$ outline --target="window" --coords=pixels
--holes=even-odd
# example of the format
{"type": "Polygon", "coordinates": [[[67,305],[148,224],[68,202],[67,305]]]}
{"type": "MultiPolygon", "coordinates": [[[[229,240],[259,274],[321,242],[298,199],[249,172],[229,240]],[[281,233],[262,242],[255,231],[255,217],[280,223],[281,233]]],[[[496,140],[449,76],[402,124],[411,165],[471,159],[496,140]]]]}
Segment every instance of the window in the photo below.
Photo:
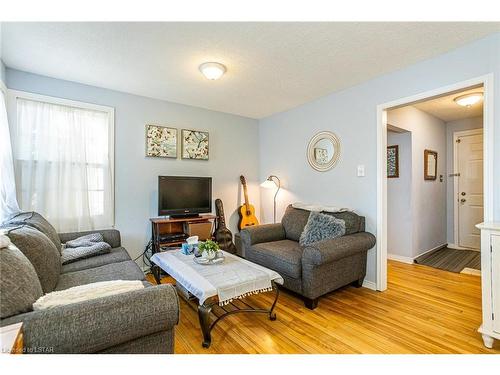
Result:
{"type": "Polygon", "coordinates": [[[113,144],[114,112],[112,108],[23,93],[17,96],[17,123],[14,135],[14,149],[17,195],[22,211],[39,211],[61,232],[111,227],[114,223],[113,144]]]}

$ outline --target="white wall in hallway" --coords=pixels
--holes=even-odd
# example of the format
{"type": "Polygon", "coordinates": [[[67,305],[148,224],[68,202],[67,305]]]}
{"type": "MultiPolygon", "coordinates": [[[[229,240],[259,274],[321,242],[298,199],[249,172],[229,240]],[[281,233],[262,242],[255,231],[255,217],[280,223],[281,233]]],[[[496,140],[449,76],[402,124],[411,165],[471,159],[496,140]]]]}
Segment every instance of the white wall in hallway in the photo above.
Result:
{"type": "Polygon", "coordinates": [[[412,187],[412,133],[408,131],[400,133],[390,131],[387,134],[387,146],[398,145],[399,155],[399,177],[395,178],[388,178],[387,185],[387,211],[388,229],[387,238],[388,254],[409,258],[413,258],[413,225],[411,191],[412,187]]]}
{"type": "MultiPolygon", "coordinates": [[[[411,253],[413,258],[429,250],[446,243],[446,181],[445,177],[446,169],[446,124],[441,120],[429,114],[411,106],[400,108],[388,111],[387,118],[389,124],[411,132],[412,150],[412,185],[411,192],[413,224],[413,248],[411,253]],[[437,172],[437,180],[424,180],[424,149],[429,149],[438,153],[437,172]],[[443,182],[440,181],[440,176],[443,176],[443,182]]],[[[394,223],[388,221],[388,227],[394,223]]]]}

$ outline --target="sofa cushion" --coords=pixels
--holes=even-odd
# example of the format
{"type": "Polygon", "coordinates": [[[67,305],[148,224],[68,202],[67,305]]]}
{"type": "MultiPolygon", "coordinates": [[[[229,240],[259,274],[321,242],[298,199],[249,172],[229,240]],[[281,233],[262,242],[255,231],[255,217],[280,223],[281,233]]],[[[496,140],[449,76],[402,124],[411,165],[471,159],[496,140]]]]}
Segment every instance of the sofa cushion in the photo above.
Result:
{"type": "Polygon", "coordinates": [[[302,253],[303,249],[299,246],[298,242],[290,240],[283,240],[279,241],[260,243],[252,246],[247,250],[246,255],[247,259],[254,262],[271,269],[277,272],[281,275],[285,275],[296,279],[301,278],[302,267],[301,262],[302,253]]]}
{"type": "Polygon", "coordinates": [[[52,242],[59,252],[61,252],[61,242],[58,234],[54,227],[46,220],[43,216],[36,212],[24,212],[15,215],[6,222],[11,225],[21,225],[25,224],[38,230],[45,234],[52,242]]]}
{"type": "Polygon", "coordinates": [[[0,312],[1,319],[28,311],[32,311],[32,306],[35,301],[42,296],[43,292],[36,272],[33,266],[25,255],[12,244],[8,246],[0,249],[0,293],[1,297],[0,312]]]}
{"type": "Polygon", "coordinates": [[[296,209],[289,205],[282,219],[282,224],[285,231],[285,235],[287,239],[298,242],[310,215],[310,211],[296,209]]]}
{"type": "Polygon", "coordinates": [[[350,211],[342,212],[333,213],[323,212],[323,214],[329,215],[344,221],[345,225],[345,234],[348,235],[356,233],[365,231],[364,224],[364,217],[360,216],[355,213],[350,211]]]}
{"type": "Polygon", "coordinates": [[[45,293],[51,292],[55,287],[58,281],[61,268],[61,263],[60,254],[58,250],[45,234],[29,226],[25,225],[9,228],[6,233],[14,245],[27,257],[34,267],[39,278],[42,289],[45,293]]]}
{"type": "MultiPolygon", "coordinates": [[[[282,220],[282,224],[285,231],[286,238],[295,241],[299,241],[301,235],[309,218],[310,212],[305,210],[293,208],[290,204],[287,208],[282,220]]],[[[345,235],[347,235],[365,231],[365,223],[364,218],[351,211],[346,211],[344,212],[331,213],[329,212],[321,212],[324,214],[333,216],[338,219],[344,220],[346,229],[345,235]]]]}
{"type": "Polygon", "coordinates": [[[55,290],[63,290],[71,287],[103,281],[120,280],[145,280],[145,275],[133,260],[109,264],[98,267],[62,274],[56,287],[55,290]]]}
{"type": "Polygon", "coordinates": [[[335,238],[345,235],[346,230],[344,221],[333,216],[324,214],[317,212],[311,212],[307,223],[301,235],[299,243],[302,247],[318,241],[335,238]]]}
{"type": "Polygon", "coordinates": [[[62,265],[61,273],[65,273],[78,271],[86,269],[93,268],[108,264],[122,262],[131,259],[127,251],[122,247],[112,248],[109,253],[104,254],[62,265]]]}

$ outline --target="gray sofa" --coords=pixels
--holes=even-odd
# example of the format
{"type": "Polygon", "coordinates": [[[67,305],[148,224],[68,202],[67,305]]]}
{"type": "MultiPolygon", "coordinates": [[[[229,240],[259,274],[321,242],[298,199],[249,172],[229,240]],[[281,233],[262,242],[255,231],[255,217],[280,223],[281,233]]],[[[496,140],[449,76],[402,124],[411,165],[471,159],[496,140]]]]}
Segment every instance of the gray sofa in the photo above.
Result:
{"type": "Polygon", "coordinates": [[[179,303],[176,291],[171,285],[153,286],[145,280],[144,274],[121,245],[120,233],[116,230],[91,231],[101,233],[105,241],[111,245],[111,252],[61,265],[60,256],[61,244],[91,232],[84,232],[57,234],[53,227],[38,213],[23,213],[9,220],[0,227],[20,251],[13,249],[0,249],[1,283],[2,297],[0,303],[1,320],[0,327],[23,321],[24,348],[27,353],[174,353],[174,329],[179,319],[179,303]],[[144,289],[43,310],[33,311],[31,306],[35,300],[45,293],[62,290],[79,285],[109,280],[140,280],[145,285],[144,289]]]}
{"type": "Polygon", "coordinates": [[[375,238],[372,234],[365,232],[365,222],[363,217],[351,212],[344,212],[329,214],[345,221],[346,225],[346,234],[341,237],[320,241],[304,247],[300,246],[298,241],[308,220],[310,212],[293,208],[290,204],[287,208],[281,223],[249,227],[241,231],[241,240],[245,257],[249,260],[276,271],[284,278],[284,287],[303,296],[306,307],[313,309],[317,307],[319,297],[351,283],[358,287],[362,286],[366,271],[367,251],[375,245],[375,238]]]}

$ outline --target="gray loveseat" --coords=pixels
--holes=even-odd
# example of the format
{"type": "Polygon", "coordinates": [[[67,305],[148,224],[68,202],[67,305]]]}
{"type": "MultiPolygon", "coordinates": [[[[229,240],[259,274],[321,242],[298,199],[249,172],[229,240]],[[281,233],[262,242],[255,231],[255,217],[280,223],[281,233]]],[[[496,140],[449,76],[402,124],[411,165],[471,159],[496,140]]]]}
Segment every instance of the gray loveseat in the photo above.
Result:
{"type": "Polygon", "coordinates": [[[241,239],[245,257],[249,260],[276,271],[284,278],[284,287],[303,296],[306,307],[313,309],[317,307],[319,297],[327,293],[351,283],[358,287],[362,286],[366,271],[367,251],[375,245],[375,238],[372,234],[365,232],[365,222],[363,217],[351,212],[344,212],[329,214],[345,221],[346,225],[346,234],[341,237],[320,241],[304,247],[300,246],[298,241],[308,220],[310,212],[295,208],[288,206],[281,223],[249,227],[241,231],[241,239]]]}
{"type": "Polygon", "coordinates": [[[179,319],[179,305],[176,290],[170,285],[153,286],[145,280],[144,274],[121,245],[120,233],[116,230],[91,231],[101,233],[112,248],[110,253],[104,254],[62,265],[60,259],[61,244],[91,232],[57,234],[53,227],[38,213],[23,213],[4,223],[0,228],[19,249],[0,249],[2,294],[0,302],[1,326],[23,321],[24,349],[28,353],[174,353],[174,329],[179,319]],[[85,284],[112,280],[140,280],[145,285],[144,289],[34,312],[30,306],[43,294],[85,284]]]}

